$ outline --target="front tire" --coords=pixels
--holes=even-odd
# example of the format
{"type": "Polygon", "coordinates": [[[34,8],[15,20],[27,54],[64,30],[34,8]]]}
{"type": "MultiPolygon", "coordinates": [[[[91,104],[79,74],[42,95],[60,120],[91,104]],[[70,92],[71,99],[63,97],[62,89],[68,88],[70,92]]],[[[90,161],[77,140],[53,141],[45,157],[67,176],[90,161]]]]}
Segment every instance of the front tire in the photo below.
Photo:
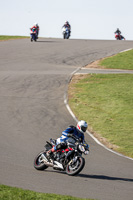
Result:
{"type": "Polygon", "coordinates": [[[82,157],[78,157],[77,161],[73,164],[73,163],[70,162],[72,161],[69,162],[66,168],[66,173],[71,176],[78,175],[76,174],[80,173],[83,168],[84,168],[85,164],[85,159],[82,157]]]}
{"type": "Polygon", "coordinates": [[[45,152],[43,151],[41,152],[35,157],[34,162],[34,168],[38,170],[44,170],[48,168],[48,166],[46,166],[42,160],[41,155],[44,154],[45,156],[45,152]]]}

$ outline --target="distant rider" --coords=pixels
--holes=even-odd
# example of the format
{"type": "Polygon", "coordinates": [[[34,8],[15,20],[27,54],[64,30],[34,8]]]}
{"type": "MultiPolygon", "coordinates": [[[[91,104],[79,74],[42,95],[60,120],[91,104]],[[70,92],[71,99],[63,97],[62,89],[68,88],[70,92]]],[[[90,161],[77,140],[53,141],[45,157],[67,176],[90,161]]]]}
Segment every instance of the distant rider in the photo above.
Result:
{"type": "Polygon", "coordinates": [[[34,28],[36,30],[37,38],[38,40],[39,31],[39,27],[38,23],[35,23],[30,29],[32,30],[34,28]]]}
{"type": "Polygon", "coordinates": [[[121,32],[118,27],[117,30],[116,29],[115,33],[118,33],[120,36],[121,32]]]}
{"type": "Polygon", "coordinates": [[[121,32],[118,27],[117,29],[114,33],[119,35],[117,36],[120,40],[121,38],[121,32]]]}
{"type": "Polygon", "coordinates": [[[68,21],[65,21],[65,24],[61,27],[64,28],[62,27],[67,28],[69,29],[69,37],[71,33],[71,26],[68,21]]]}
{"type": "Polygon", "coordinates": [[[78,139],[80,139],[82,143],[83,141],[84,143],[85,137],[84,139],[84,134],[86,131],[88,126],[87,122],[86,122],[83,120],[82,120],[78,122],[76,127],[74,126],[70,126],[65,130],[62,132],[62,136],[56,140],[56,145],[46,153],[48,160],[51,157],[52,153],[56,151],[65,147],[66,147],[66,141],[67,141],[69,137],[74,136],[78,139]]]}

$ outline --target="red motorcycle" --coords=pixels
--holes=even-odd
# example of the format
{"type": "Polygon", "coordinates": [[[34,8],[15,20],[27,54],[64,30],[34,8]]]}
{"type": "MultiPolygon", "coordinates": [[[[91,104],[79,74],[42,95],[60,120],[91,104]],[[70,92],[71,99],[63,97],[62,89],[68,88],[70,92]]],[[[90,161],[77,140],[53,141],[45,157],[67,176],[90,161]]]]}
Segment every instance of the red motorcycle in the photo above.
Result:
{"type": "Polygon", "coordinates": [[[125,38],[119,33],[115,33],[115,36],[116,40],[125,40],[125,38]]]}
{"type": "Polygon", "coordinates": [[[64,149],[60,149],[52,154],[51,156],[52,157],[48,159],[46,155],[46,152],[54,146],[56,145],[56,140],[50,139],[50,142],[47,141],[47,143],[45,146],[45,150],[40,152],[35,158],[34,161],[34,168],[38,170],[44,170],[48,168],[49,167],[53,167],[53,169],[58,170],[66,171],[67,174],[71,176],[73,176],[81,172],[85,165],[85,160],[82,156],[83,152],[86,156],[89,152],[89,146],[87,143],[83,143],[78,139],[75,138],[75,137],[71,137],[67,139],[66,146],[64,146],[64,149]]]}
{"type": "Polygon", "coordinates": [[[37,33],[36,28],[32,28],[29,30],[31,30],[30,34],[31,36],[31,42],[34,41],[36,42],[37,40],[37,33]]]}

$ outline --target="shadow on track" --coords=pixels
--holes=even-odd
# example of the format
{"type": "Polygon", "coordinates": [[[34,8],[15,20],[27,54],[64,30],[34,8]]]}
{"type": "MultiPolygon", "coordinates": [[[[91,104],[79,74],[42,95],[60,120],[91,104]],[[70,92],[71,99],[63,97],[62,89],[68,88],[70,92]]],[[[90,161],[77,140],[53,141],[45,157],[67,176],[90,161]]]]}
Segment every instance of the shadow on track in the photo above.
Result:
{"type": "Polygon", "coordinates": [[[47,43],[57,43],[57,41],[37,41],[38,44],[38,42],[47,43]]]}
{"type": "Polygon", "coordinates": [[[133,182],[133,179],[124,178],[114,177],[107,176],[101,175],[89,175],[83,174],[79,174],[76,176],[83,178],[89,178],[94,179],[107,180],[117,180],[124,181],[133,182]]]}
{"type": "MultiPolygon", "coordinates": [[[[79,174],[72,177],[76,177],[84,178],[93,179],[105,180],[109,180],[118,181],[116,180],[122,181],[133,182],[133,179],[125,178],[113,177],[102,175],[91,175],[83,174],[79,174]]],[[[50,173],[55,173],[65,175],[66,175],[68,174],[64,171],[49,170],[45,170],[45,172],[50,173]]]]}

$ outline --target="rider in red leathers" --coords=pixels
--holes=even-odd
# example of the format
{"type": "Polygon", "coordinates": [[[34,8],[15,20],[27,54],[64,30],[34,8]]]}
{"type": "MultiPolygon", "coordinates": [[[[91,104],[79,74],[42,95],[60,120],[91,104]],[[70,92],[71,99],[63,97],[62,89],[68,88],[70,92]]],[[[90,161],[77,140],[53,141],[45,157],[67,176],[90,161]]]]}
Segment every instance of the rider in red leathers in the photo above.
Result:
{"type": "Polygon", "coordinates": [[[32,30],[34,27],[36,30],[37,38],[38,40],[39,31],[39,27],[38,23],[35,23],[30,29],[32,30]]]}
{"type": "Polygon", "coordinates": [[[125,39],[121,34],[121,32],[118,27],[117,30],[113,33],[115,33],[115,38],[120,40],[124,39],[125,41],[125,39]]]}

